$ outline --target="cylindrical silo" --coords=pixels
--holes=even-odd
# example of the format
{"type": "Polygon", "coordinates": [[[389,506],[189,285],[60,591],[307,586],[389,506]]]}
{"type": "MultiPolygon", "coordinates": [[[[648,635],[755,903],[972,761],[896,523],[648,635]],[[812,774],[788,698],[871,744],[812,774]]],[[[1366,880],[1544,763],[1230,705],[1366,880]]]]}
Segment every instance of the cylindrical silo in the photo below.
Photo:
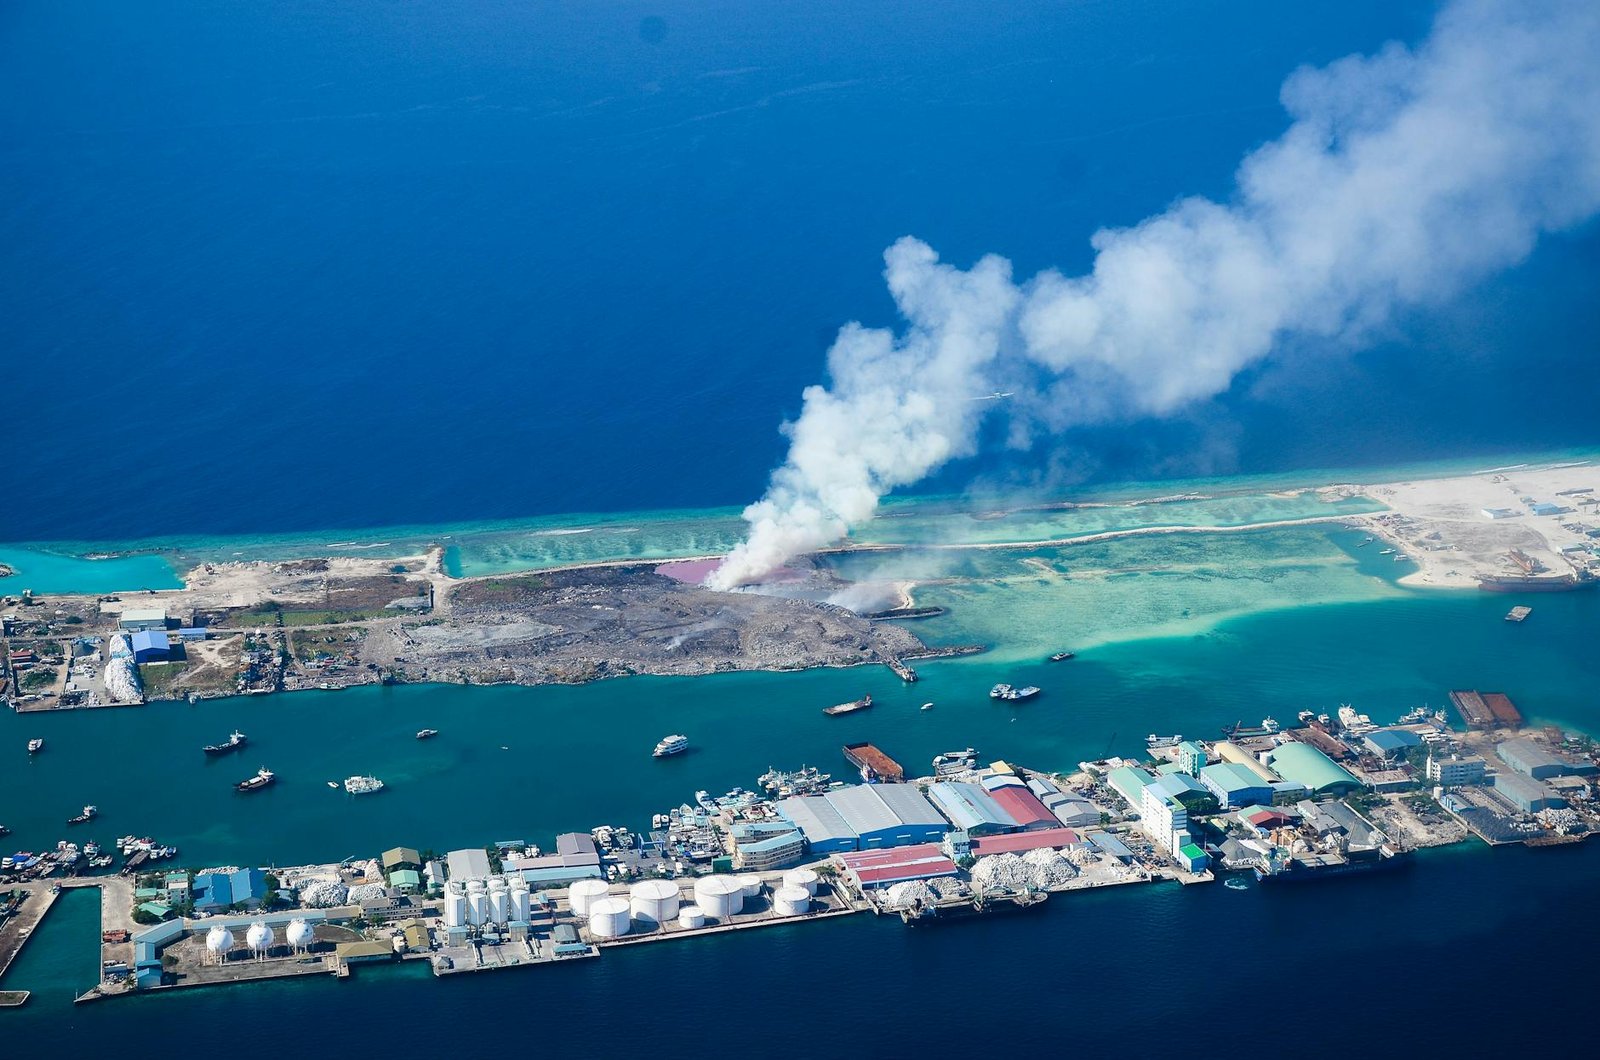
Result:
{"type": "Polygon", "coordinates": [[[621,936],[627,934],[631,925],[629,901],[625,898],[608,896],[594,899],[589,905],[589,929],[592,936],[598,938],[608,938],[621,936]]]}
{"type": "Polygon", "coordinates": [[[757,897],[762,893],[763,883],[761,876],[754,874],[745,874],[736,877],[743,893],[743,897],[747,899],[757,897]]]}
{"type": "Polygon", "coordinates": [[[631,908],[633,917],[644,925],[655,926],[668,923],[677,915],[680,904],[680,897],[677,885],[667,880],[656,879],[643,881],[633,885],[631,889],[631,908]]]}
{"type": "Polygon", "coordinates": [[[529,920],[530,912],[530,891],[525,887],[520,887],[513,886],[510,891],[511,907],[511,920],[525,922],[529,920]]]}
{"type": "Polygon", "coordinates": [[[783,916],[793,916],[808,912],[812,895],[803,886],[783,886],[778,889],[774,897],[775,912],[783,916]]]}
{"type": "Polygon", "coordinates": [[[569,889],[569,903],[573,913],[579,916],[587,916],[592,902],[607,895],[608,886],[604,881],[596,879],[585,879],[574,882],[569,889]]]}
{"type": "Polygon", "coordinates": [[[444,922],[447,927],[465,927],[467,914],[467,900],[465,894],[453,885],[445,894],[444,907],[444,922]]]}
{"type": "Polygon", "coordinates": [[[488,920],[488,900],[485,891],[480,890],[469,890],[467,897],[467,921],[471,926],[480,927],[488,920]]]}
{"type": "Polygon", "coordinates": [[[707,876],[696,881],[694,889],[696,903],[708,917],[723,920],[740,912],[743,907],[743,888],[736,878],[725,876],[707,876]]]}
{"type": "Polygon", "coordinates": [[[508,890],[503,887],[497,889],[492,887],[488,893],[489,906],[488,913],[490,922],[503,925],[510,920],[510,899],[508,890]]]}
{"type": "Polygon", "coordinates": [[[804,888],[810,896],[816,894],[819,878],[815,871],[805,868],[797,868],[784,872],[782,880],[783,886],[788,887],[798,886],[804,888]]]}
{"type": "Polygon", "coordinates": [[[689,929],[702,928],[706,923],[706,916],[697,904],[691,904],[680,907],[677,919],[680,927],[689,929]]]}

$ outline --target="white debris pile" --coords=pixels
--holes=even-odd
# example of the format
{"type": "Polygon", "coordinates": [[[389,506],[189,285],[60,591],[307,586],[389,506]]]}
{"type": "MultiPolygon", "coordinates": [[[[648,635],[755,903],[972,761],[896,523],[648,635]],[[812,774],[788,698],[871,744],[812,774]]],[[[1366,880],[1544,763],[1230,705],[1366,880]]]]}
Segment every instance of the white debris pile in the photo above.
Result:
{"type": "Polygon", "coordinates": [[[319,879],[311,879],[304,882],[297,891],[301,905],[312,908],[330,908],[346,904],[349,893],[344,884],[335,880],[319,879]]]}
{"type": "Polygon", "coordinates": [[[925,904],[960,894],[962,889],[960,881],[950,877],[941,877],[925,881],[918,880],[901,882],[890,887],[885,893],[884,904],[887,908],[898,909],[908,908],[917,903],[925,904]]]}
{"type": "Polygon", "coordinates": [[[386,892],[384,886],[380,884],[362,884],[348,889],[348,902],[352,904],[385,897],[386,892]]]}
{"type": "Polygon", "coordinates": [[[1033,867],[1018,855],[1011,852],[979,858],[971,871],[974,882],[986,890],[1019,890],[1032,885],[1033,867]]]}
{"type": "Polygon", "coordinates": [[[1034,886],[1041,889],[1048,889],[1063,886],[1072,880],[1078,873],[1073,865],[1056,851],[1048,848],[1040,848],[1023,855],[1023,860],[1032,867],[1034,886]]]}
{"type": "Polygon", "coordinates": [[[222,875],[231,875],[241,870],[236,866],[219,866],[206,868],[199,870],[195,875],[205,875],[209,874],[222,875]]]}

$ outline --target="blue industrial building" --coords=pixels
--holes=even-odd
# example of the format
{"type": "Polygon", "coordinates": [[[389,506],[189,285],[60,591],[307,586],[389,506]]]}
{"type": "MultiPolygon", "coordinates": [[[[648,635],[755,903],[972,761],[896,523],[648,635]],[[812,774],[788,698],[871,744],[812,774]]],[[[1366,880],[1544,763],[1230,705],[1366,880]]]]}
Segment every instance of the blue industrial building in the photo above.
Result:
{"type": "Polygon", "coordinates": [[[132,634],[131,641],[135,662],[141,664],[151,662],[165,661],[170,658],[171,650],[170,640],[165,632],[160,630],[140,630],[132,634]]]}
{"type": "Polygon", "coordinates": [[[813,855],[937,842],[950,827],[916,787],[908,784],[871,784],[835,789],[822,795],[789,797],[774,804],[779,814],[801,830],[813,855]]]}
{"type": "Polygon", "coordinates": [[[1401,729],[1381,729],[1366,735],[1363,739],[1364,746],[1373,754],[1381,758],[1394,758],[1402,756],[1409,749],[1421,746],[1422,742],[1419,736],[1410,731],[1401,729]]]}
{"type": "Polygon", "coordinates": [[[194,905],[197,912],[215,913],[228,910],[232,905],[241,904],[248,909],[258,908],[266,894],[265,876],[260,869],[249,868],[227,873],[201,873],[196,875],[193,887],[194,905]]]}
{"type": "Polygon", "coordinates": [[[1256,805],[1272,805],[1274,801],[1274,788],[1251,769],[1236,763],[1218,763],[1202,767],[1199,776],[1200,782],[1215,796],[1223,809],[1233,809],[1256,805]]]}
{"type": "Polygon", "coordinates": [[[933,802],[955,826],[975,837],[985,835],[1014,831],[1019,828],[1018,822],[981,785],[959,782],[936,782],[929,787],[929,796],[933,802]]]}

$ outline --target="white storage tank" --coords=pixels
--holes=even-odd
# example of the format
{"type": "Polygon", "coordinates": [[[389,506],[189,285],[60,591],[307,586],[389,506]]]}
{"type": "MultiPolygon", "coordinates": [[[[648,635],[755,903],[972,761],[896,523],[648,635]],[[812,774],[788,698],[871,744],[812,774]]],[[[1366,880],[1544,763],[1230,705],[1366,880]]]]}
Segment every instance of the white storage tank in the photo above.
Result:
{"type": "Polygon", "coordinates": [[[697,904],[689,904],[681,907],[677,916],[678,923],[681,928],[695,929],[704,927],[706,923],[706,916],[697,904]]]}
{"type": "Polygon", "coordinates": [[[604,881],[596,879],[584,879],[572,884],[569,890],[569,903],[573,913],[579,916],[588,916],[592,902],[607,895],[608,886],[604,881]]]}
{"type": "Polygon", "coordinates": [[[757,897],[762,893],[763,883],[761,876],[754,874],[747,874],[737,877],[745,899],[757,897]]]}
{"type": "Polygon", "coordinates": [[[737,879],[727,876],[709,876],[698,879],[694,887],[696,903],[708,917],[723,920],[742,911],[744,894],[742,886],[737,879]]]}
{"type": "Polygon", "coordinates": [[[467,901],[465,894],[453,885],[445,894],[444,907],[444,922],[447,927],[461,927],[466,925],[467,901]]]}
{"type": "Polygon", "coordinates": [[[778,889],[774,898],[775,911],[782,916],[791,916],[803,914],[809,911],[811,895],[803,886],[783,886],[778,889]]]}
{"type": "Polygon", "coordinates": [[[215,925],[208,931],[206,938],[206,948],[214,955],[220,959],[225,959],[228,952],[232,950],[234,942],[233,933],[220,925],[215,925]]]}
{"type": "Polygon", "coordinates": [[[508,890],[502,886],[498,889],[491,887],[488,894],[489,904],[489,920],[496,924],[506,924],[510,918],[510,899],[508,890]]]}
{"type": "Polygon", "coordinates": [[[265,923],[259,921],[251,924],[247,932],[247,944],[251,950],[258,954],[264,954],[270,950],[275,940],[275,935],[271,927],[265,923]]]}
{"type": "Polygon", "coordinates": [[[471,926],[480,927],[486,923],[488,915],[488,903],[487,896],[483,890],[469,890],[467,897],[467,921],[471,926]]]}
{"type": "Polygon", "coordinates": [[[782,878],[782,885],[786,887],[803,887],[809,895],[815,895],[817,890],[819,878],[815,871],[805,868],[797,868],[786,871],[782,878]]]}
{"type": "Polygon", "coordinates": [[[610,938],[628,934],[631,924],[629,900],[619,897],[608,896],[594,899],[589,905],[589,931],[594,938],[610,938]]]}
{"type": "Polygon", "coordinates": [[[288,925],[286,935],[287,944],[298,950],[304,950],[311,942],[314,934],[311,925],[301,918],[295,918],[288,925]]]}
{"type": "Polygon", "coordinates": [[[530,912],[530,892],[526,886],[520,887],[513,885],[510,892],[511,908],[511,920],[525,922],[529,920],[530,912]]]}
{"type": "Polygon", "coordinates": [[[657,879],[644,881],[634,884],[630,890],[632,915],[635,919],[648,926],[666,925],[679,913],[680,895],[676,884],[666,880],[657,879]]]}

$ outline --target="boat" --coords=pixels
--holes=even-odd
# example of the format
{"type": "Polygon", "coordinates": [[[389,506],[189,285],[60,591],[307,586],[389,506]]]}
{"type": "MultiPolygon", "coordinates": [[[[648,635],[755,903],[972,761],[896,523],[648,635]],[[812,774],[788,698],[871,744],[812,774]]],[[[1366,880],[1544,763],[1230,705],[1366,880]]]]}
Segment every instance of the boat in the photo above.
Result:
{"type": "Polygon", "coordinates": [[[1050,655],[1048,661],[1057,662],[1069,660],[1075,658],[1075,653],[1071,651],[1063,651],[1050,655]]]}
{"type": "Polygon", "coordinates": [[[681,734],[674,734],[666,737],[658,742],[653,751],[653,757],[659,758],[666,757],[682,753],[688,749],[688,741],[686,736],[681,734]]]}
{"type": "Polygon", "coordinates": [[[994,699],[1008,701],[1018,701],[1030,698],[1040,693],[1041,689],[1036,686],[1028,686],[1017,688],[1009,684],[1002,683],[994,686],[990,691],[989,696],[994,699]]]}
{"type": "Polygon", "coordinates": [[[824,708],[822,712],[827,715],[834,716],[847,714],[862,710],[871,708],[873,704],[870,693],[860,699],[824,708]]]}
{"type": "Polygon", "coordinates": [[[343,783],[344,790],[350,795],[360,795],[381,792],[385,787],[385,783],[372,775],[357,775],[347,778],[343,783]]]}
{"type": "Polygon", "coordinates": [[[921,705],[920,710],[925,711],[932,710],[934,706],[933,702],[927,702],[921,705]]]}
{"type": "Polygon", "coordinates": [[[1180,733],[1168,736],[1161,736],[1153,733],[1146,736],[1146,744],[1148,749],[1155,750],[1163,749],[1177,746],[1184,739],[1180,733]]]}
{"type": "Polygon", "coordinates": [[[98,813],[97,807],[93,805],[86,805],[79,815],[69,818],[66,823],[70,825],[85,823],[97,817],[98,813]]]}
{"type": "Polygon", "coordinates": [[[1520,623],[1525,620],[1532,612],[1532,608],[1524,605],[1519,605],[1512,608],[1504,617],[1504,621],[1520,623]]]}
{"type": "Polygon", "coordinates": [[[102,850],[96,841],[90,840],[84,844],[82,849],[85,857],[92,858],[99,856],[102,850]]]}
{"type": "Polygon", "coordinates": [[[202,748],[204,753],[211,756],[223,755],[242,748],[248,741],[248,737],[235,729],[224,743],[207,745],[202,748]]]}
{"type": "Polygon", "coordinates": [[[945,776],[972,769],[977,764],[978,752],[973,748],[969,747],[963,750],[942,753],[932,758],[932,765],[936,776],[945,776]]]}
{"type": "Polygon", "coordinates": [[[11,830],[8,826],[0,825],[0,838],[11,834],[11,830]]]}
{"type": "Polygon", "coordinates": [[[44,740],[41,738],[35,738],[28,741],[27,748],[29,755],[34,754],[41,750],[44,746],[44,740]]]}
{"type": "Polygon", "coordinates": [[[1376,539],[1371,536],[1366,536],[1356,547],[1364,547],[1372,542],[1376,539]]]}
{"type": "Polygon", "coordinates": [[[1307,854],[1296,855],[1286,858],[1273,858],[1266,865],[1252,870],[1258,882],[1287,883],[1314,882],[1350,874],[1391,871],[1410,866],[1410,854],[1381,847],[1352,853],[1347,856],[1307,854]]]}
{"type": "Polygon", "coordinates": [[[1238,738],[1257,737],[1273,735],[1281,731],[1281,725],[1272,718],[1268,717],[1261,720],[1260,726],[1247,726],[1241,721],[1231,726],[1224,727],[1223,731],[1225,735],[1231,738],[1238,738]]]}
{"type": "Polygon", "coordinates": [[[1392,555],[1396,553],[1396,549],[1392,548],[1387,548],[1379,551],[1379,555],[1392,555]]]}
{"type": "Polygon", "coordinates": [[[416,733],[415,738],[421,740],[430,738],[438,734],[438,730],[430,728],[425,728],[416,733]]]}
{"type": "Polygon", "coordinates": [[[332,789],[337,790],[339,789],[339,783],[335,781],[328,781],[327,786],[332,789]]]}
{"type": "Polygon", "coordinates": [[[270,786],[275,782],[275,773],[263,767],[258,772],[255,776],[236,783],[236,791],[244,793],[258,791],[270,786]]]}

